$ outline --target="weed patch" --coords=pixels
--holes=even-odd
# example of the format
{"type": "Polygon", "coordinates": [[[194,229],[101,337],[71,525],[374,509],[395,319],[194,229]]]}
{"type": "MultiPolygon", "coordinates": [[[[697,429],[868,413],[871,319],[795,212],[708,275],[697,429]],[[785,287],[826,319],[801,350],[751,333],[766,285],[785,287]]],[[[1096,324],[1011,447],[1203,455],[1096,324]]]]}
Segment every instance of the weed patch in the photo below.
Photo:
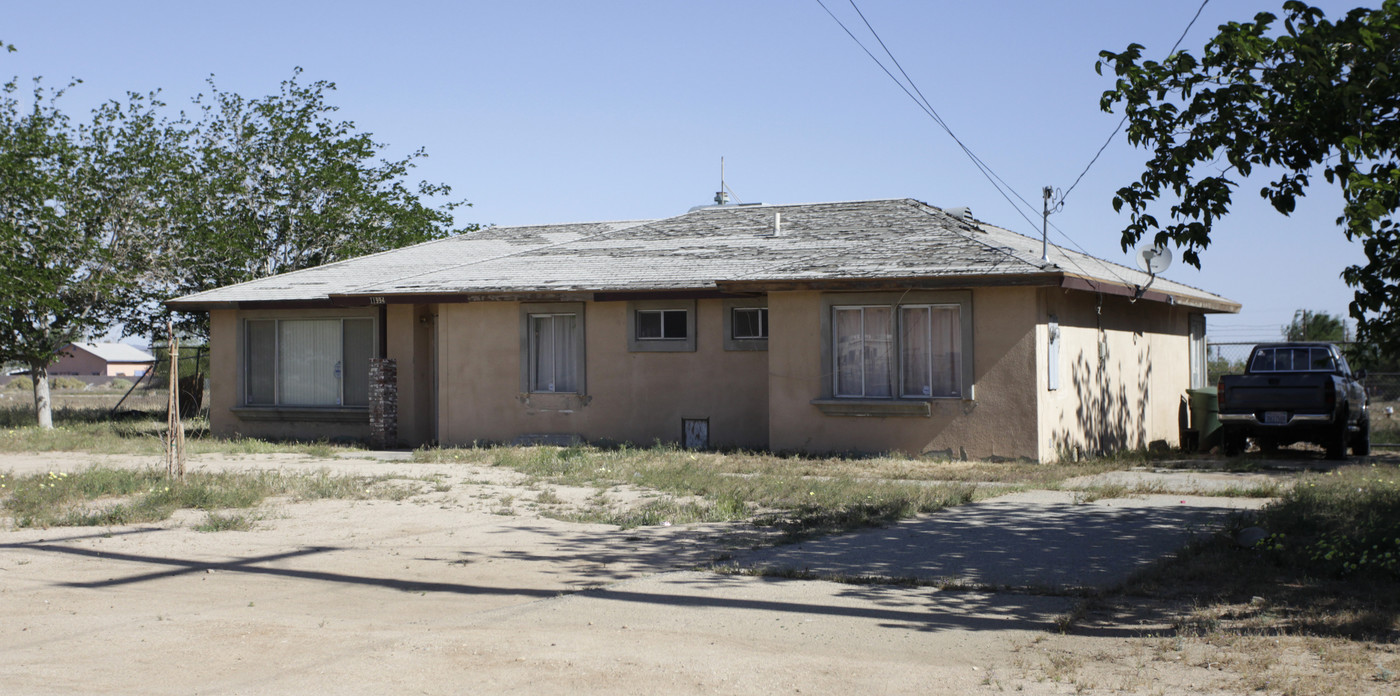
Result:
{"type": "Polygon", "coordinates": [[[250,516],[239,514],[224,514],[213,512],[209,512],[201,523],[194,526],[195,531],[206,532],[237,531],[247,531],[251,529],[254,521],[250,516]]]}
{"type": "Polygon", "coordinates": [[[329,499],[377,499],[402,500],[416,493],[417,486],[386,477],[336,476],[323,471],[303,475],[272,471],[242,472],[190,472],[181,483],[154,469],[126,469],[95,467],[71,474],[51,472],[26,476],[0,475],[0,500],[16,527],[103,526],[153,522],[167,519],[177,509],[219,510],[252,508],[274,495],[304,500],[329,499]]]}

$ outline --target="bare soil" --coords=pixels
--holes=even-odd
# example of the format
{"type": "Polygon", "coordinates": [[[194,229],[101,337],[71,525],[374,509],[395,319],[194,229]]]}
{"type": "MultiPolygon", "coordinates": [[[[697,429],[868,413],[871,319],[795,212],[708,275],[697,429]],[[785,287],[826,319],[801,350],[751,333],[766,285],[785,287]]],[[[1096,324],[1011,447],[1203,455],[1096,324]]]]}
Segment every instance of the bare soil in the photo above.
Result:
{"type": "MultiPolygon", "coordinates": [[[[1393,646],[1291,637],[1178,636],[1171,623],[1189,608],[1161,605],[1119,606],[1084,616],[1068,634],[1058,629],[1081,601],[1076,596],[845,583],[713,573],[705,569],[765,540],[767,532],[740,524],[655,526],[631,530],[556,521],[541,512],[583,503],[599,493],[591,489],[540,488],[514,472],[455,464],[310,458],[297,455],[203,456],[191,468],[262,468],[402,475],[421,492],[403,501],[277,501],[259,509],[253,530],[201,533],[192,529],[204,513],[183,512],[164,523],[110,528],[15,529],[0,519],[0,691],[9,694],[136,693],[146,694],[767,693],[1156,693],[1396,693],[1400,659],[1393,646]]],[[[153,467],[154,458],[62,454],[0,455],[0,472],[72,471],[95,463],[153,467]]],[[[620,505],[643,500],[648,492],[616,489],[604,493],[620,505]]]]}

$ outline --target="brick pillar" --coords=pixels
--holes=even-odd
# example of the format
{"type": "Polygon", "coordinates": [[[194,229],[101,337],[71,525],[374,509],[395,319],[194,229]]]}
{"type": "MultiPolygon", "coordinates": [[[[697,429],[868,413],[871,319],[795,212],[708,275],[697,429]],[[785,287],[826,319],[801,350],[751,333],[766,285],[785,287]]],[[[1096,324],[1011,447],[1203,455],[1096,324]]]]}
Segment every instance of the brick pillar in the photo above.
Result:
{"type": "Polygon", "coordinates": [[[369,402],[370,446],[376,449],[385,449],[398,445],[397,419],[397,368],[395,359],[381,358],[370,359],[369,374],[369,402]]]}

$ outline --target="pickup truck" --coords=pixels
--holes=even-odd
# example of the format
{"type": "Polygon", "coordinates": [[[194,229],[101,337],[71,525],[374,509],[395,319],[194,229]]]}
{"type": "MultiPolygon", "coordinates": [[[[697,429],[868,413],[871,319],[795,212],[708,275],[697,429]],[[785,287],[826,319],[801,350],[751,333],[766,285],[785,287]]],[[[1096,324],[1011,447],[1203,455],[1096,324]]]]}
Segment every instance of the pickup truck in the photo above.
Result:
{"type": "Polygon", "coordinates": [[[1222,375],[1217,386],[1223,450],[1226,456],[1236,456],[1245,450],[1250,439],[1264,452],[1297,442],[1310,442],[1324,447],[1328,459],[1346,459],[1348,446],[1357,457],[1370,453],[1370,427],[1366,392],[1359,380],[1364,379],[1364,371],[1353,375],[1337,346],[1326,343],[1278,343],[1258,345],[1252,350],[1244,375],[1222,375]]]}

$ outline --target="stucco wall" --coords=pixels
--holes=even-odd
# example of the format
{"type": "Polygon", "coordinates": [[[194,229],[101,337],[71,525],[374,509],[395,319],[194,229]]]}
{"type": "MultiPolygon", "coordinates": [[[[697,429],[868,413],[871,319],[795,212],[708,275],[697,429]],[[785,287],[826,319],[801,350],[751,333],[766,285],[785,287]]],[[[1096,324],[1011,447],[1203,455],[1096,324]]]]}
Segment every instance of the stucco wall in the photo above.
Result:
{"type": "Polygon", "coordinates": [[[972,291],[972,356],[974,381],[971,399],[933,399],[929,416],[837,416],[825,414],[811,402],[821,397],[832,375],[822,359],[822,329],[822,294],[817,292],[770,293],[770,447],[778,451],[833,452],[874,452],[895,451],[961,458],[1037,458],[1034,339],[1036,320],[1036,290],[1032,288],[985,288],[972,291]]]}
{"type": "Polygon", "coordinates": [[[398,390],[398,432],[401,443],[411,447],[423,445],[435,440],[433,397],[435,393],[433,357],[436,305],[407,305],[387,306],[387,357],[397,360],[398,390]]]}
{"type": "Polygon", "coordinates": [[[1092,293],[1047,289],[1041,292],[1041,319],[1036,331],[1038,385],[1041,418],[1040,445],[1044,462],[1080,454],[1146,447],[1154,443],[1178,445],[1180,408],[1189,384],[1189,310],[1149,301],[1131,303],[1124,297],[1103,296],[1101,314],[1097,311],[1099,297],[1092,293]],[[1047,385],[1048,366],[1046,322],[1051,315],[1058,317],[1061,333],[1059,390],[1049,392],[1047,385]]]}
{"type": "Polygon", "coordinates": [[[682,419],[709,419],[710,444],[715,447],[761,448],[767,445],[767,353],[762,351],[724,351],[722,343],[722,316],[720,300],[698,300],[695,352],[629,352],[627,302],[585,302],[585,397],[557,394],[523,394],[521,389],[520,304],[513,302],[482,302],[440,305],[438,316],[438,364],[442,375],[438,401],[440,442],[465,446],[475,441],[508,442],[526,435],[576,435],[590,441],[624,441],[643,444],[680,441],[682,419]]]}

